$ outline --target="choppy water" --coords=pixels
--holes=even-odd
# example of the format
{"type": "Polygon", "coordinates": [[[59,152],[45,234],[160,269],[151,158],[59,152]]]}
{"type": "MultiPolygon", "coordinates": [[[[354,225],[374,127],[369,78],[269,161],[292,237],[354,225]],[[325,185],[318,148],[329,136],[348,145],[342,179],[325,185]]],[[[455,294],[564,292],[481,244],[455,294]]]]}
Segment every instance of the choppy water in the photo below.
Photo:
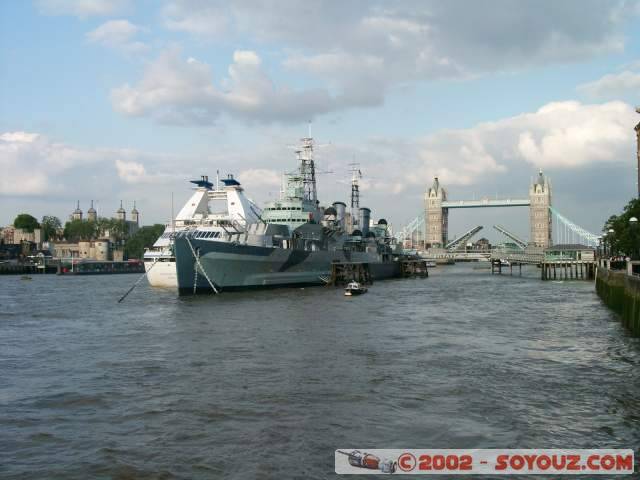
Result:
{"type": "Polygon", "coordinates": [[[593,285],[585,282],[547,283],[531,278],[499,277],[464,265],[433,269],[430,279],[377,282],[364,297],[344,298],[340,290],[313,288],[182,298],[141,285],[121,304],[115,303],[137,276],[70,277],[40,276],[27,283],[14,276],[0,278],[0,478],[103,479],[202,478],[332,478],[334,448],[552,448],[635,447],[640,444],[640,340],[631,338],[595,295],[593,285]]]}

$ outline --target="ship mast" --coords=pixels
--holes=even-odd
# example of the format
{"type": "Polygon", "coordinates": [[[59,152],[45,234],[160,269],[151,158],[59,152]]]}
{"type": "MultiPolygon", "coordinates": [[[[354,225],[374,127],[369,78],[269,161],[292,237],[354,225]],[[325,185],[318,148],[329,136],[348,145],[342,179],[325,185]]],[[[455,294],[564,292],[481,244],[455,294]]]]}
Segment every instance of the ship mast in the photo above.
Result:
{"type": "Polygon", "coordinates": [[[351,196],[351,218],[352,229],[353,231],[358,224],[359,204],[359,180],[362,176],[359,166],[359,163],[351,163],[350,166],[352,167],[351,196]]]}
{"type": "Polygon", "coordinates": [[[302,149],[296,151],[300,165],[300,172],[302,179],[304,190],[304,199],[310,201],[315,207],[317,204],[317,197],[316,178],[315,165],[313,155],[313,140],[310,136],[302,139],[302,149]]]}

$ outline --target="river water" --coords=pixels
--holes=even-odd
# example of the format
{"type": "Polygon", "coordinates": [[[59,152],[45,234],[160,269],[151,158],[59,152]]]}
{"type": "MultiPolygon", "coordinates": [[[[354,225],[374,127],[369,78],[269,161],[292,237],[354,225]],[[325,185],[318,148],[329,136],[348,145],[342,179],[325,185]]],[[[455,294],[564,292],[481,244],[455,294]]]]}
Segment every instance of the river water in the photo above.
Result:
{"type": "Polygon", "coordinates": [[[640,340],[629,336],[614,315],[597,299],[592,282],[540,282],[536,268],[521,277],[499,276],[464,265],[432,269],[430,278],[376,282],[365,296],[345,298],[340,290],[319,287],[179,298],[173,293],[140,285],[121,305],[116,301],[138,277],[130,275],[75,277],[38,276],[27,282],[16,276],[0,276],[0,478],[88,479],[333,478],[335,448],[634,448],[640,444],[640,340]]]}

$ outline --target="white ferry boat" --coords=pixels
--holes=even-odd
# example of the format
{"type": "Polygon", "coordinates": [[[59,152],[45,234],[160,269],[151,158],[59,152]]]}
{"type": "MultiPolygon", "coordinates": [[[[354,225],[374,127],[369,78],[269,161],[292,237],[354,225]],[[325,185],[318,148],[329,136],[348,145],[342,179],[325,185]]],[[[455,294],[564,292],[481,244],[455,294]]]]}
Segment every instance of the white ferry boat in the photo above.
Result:
{"type": "Polygon", "coordinates": [[[221,240],[232,237],[228,234],[245,232],[247,225],[260,222],[260,210],[251,200],[246,197],[240,184],[231,174],[226,179],[216,180],[215,187],[206,176],[190,182],[196,185],[194,193],[150,249],[145,250],[144,262],[149,284],[154,287],[178,288],[174,248],[174,238],[176,233],[189,230],[198,230],[193,234],[198,238],[216,238],[221,240]]]}

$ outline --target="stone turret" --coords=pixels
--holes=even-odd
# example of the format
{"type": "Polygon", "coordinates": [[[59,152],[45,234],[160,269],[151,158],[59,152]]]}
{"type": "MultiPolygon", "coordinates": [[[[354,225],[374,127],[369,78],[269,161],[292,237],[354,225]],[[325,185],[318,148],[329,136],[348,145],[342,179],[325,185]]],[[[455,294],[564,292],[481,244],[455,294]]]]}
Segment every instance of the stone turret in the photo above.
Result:
{"type": "Polygon", "coordinates": [[[131,213],[131,221],[136,223],[136,225],[139,225],[139,213],[137,209],[136,208],[136,203],[134,200],[134,205],[132,210],[131,213]]]}
{"type": "Polygon", "coordinates": [[[71,216],[72,220],[82,220],[83,214],[82,210],[80,208],[79,201],[78,199],[76,208],[74,211],[71,216]]]}
{"type": "Polygon", "coordinates": [[[89,221],[94,221],[94,223],[97,219],[97,212],[95,208],[94,207],[93,200],[91,200],[91,205],[87,213],[87,217],[89,221]]]}
{"type": "Polygon", "coordinates": [[[120,202],[120,208],[117,210],[116,215],[116,219],[122,221],[126,221],[126,212],[123,207],[122,200],[120,202]]]}
{"type": "Polygon", "coordinates": [[[534,181],[530,188],[530,243],[538,247],[548,248],[552,242],[552,226],[550,209],[552,196],[551,191],[551,184],[540,169],[538,177],[534,181]]]}
{"type": "Polygon", "coordinates": [[[442,202],[447,200],[447,195],[445,190],[440,186],[438,177],[435,177],[432,185],[425,194],[425,246],[442,247],[447,243],[448,231],[448,209],[442,207],[442,202]]]}

